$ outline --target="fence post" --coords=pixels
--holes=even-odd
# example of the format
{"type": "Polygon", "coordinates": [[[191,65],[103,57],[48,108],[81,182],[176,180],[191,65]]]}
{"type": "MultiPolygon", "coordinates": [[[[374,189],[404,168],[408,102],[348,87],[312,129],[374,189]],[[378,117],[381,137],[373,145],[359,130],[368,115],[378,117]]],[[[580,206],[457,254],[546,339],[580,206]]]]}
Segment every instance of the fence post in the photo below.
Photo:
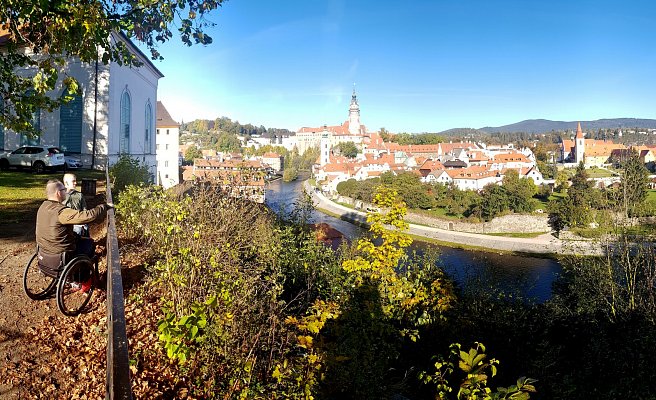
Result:
{"type": "MultiPolygon", "coordinates": [[[[129,364],[128,345],[125,316],[122,278],[115,220],[115,213],[113,209],[107,212],[107,241],[106,245],[107,253],[107,333],[108,337],[107,346],[107,356],[106,399],[111,400],[117,399],[124,400],[132,400],[129,364]]],[[[106,197],[108,202],[113,202],[108,171],[108,164],[105,169],[106,181],[106,197]]]]}

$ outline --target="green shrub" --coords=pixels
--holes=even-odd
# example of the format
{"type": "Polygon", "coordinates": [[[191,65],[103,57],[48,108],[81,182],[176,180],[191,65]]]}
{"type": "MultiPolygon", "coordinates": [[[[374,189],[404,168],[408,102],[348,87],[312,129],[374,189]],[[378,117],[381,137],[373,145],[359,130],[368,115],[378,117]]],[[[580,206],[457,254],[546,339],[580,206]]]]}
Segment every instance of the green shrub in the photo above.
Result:
{"type": "Polygon", "coordinates": [[[152,182],[152,178],[147,165],[142,163],[138,159],[133,158],[126,154],[122,154],[117,162],[110,167],[109,174],[112,185],[113,194],[117,199],[121,191],[131,184],[137,186],[141,184],[147,184],[152,182]]]}

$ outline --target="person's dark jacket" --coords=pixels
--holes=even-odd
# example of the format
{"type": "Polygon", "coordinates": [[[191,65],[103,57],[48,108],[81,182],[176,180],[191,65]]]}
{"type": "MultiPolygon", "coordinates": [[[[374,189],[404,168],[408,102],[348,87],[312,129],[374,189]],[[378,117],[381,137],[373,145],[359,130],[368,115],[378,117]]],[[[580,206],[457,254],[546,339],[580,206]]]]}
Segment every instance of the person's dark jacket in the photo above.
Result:
{"type": "Polygon", "coordinates": [[[104,203],[90,210],[78,211],[67,207],[59,202],[51,200],[47,200],[42,203],[37,213],[36,232],[36,240],[39,247],[42,251],[52,254],[58,254],[75,250],[76,246],[76,237],[73,231],[73,225],[89,223],[104,215],[106,211],[109,207],[104,203]]]}
{"type": "Polygon", "coordinates": [[[82,193],[74,189],[71,190],[67,191],[66,197],[63,203],[66,206],[76,210],[87,210],[86,202],[82,193]]]}

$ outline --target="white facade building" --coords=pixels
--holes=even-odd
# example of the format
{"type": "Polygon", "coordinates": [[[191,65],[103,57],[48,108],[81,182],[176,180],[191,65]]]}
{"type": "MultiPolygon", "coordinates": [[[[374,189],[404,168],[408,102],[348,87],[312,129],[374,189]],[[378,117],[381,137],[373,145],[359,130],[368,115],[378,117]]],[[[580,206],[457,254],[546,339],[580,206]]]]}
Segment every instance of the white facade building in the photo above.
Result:
{"type": "Polygon", "coordinates": [[[362,145],[366,132],[366,127],[360,123],[360,109],[357,101],[357,97],[354,89],[349,107],[349,117],[342,125],[332,126],[324,125],[320,127],[301,127],[295,136],[296,145],[300,155],[311,148],[319,148],[323,135],[328,135],[331,148],[342,142],[353,142],[357,145],[362,145]]]}
{"type": "Polygon", "coordinates": [[[157,183],[166,189],[179,184],[179,129],[180,125],[172,118],[161,101],[157,101],[156,137],[157,180],[157,183]]]}
{"type": "MultiPolygon", "coordinates": [[[[111,33],[111,43],[124,42],[143,66],[130,68],[113,62],[106,66],[100,62],[87,64],[70,58],[62,68],[68,76],[74,77],[79,82],[80,92],[73,100],[53,112],[41,110],[36,113],[33,123],[41,132],[40,138],[29,139],[22,134],[5,129],[0,131],[0,149],[13,150],[23,145],[30,144],[52,145],[61,148],[66,154],[79,157],[85,167],[104,168],[106,162],[115,163],[121,153],[125,153],[148,165],[151,175],[156,176],[155,122],[158,80],[164,76],[137,47],[125,35],[118,33],[111,33]]],[[[52,96],[62,96],[64,91],[62,81],[64,74],[60,74],[60,79],[52,96]]]]}

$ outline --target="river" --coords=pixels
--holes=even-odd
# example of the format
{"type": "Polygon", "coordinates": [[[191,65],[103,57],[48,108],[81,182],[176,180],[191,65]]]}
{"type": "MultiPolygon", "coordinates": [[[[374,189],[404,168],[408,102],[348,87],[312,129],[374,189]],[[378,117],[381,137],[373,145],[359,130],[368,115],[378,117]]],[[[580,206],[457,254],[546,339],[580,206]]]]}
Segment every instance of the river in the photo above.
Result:
{"type": "MultiPolygon", "coordinates": [[[[488,285],[519,293],[538,302],[543,302],[551,297],[551,286],[557,275],[561,270],[560,264],[554,259],[502,254],[491,252],[472,251],[434,245],[425,242],[415,241],[411,248],[419,252],[423,251],[428,247],[437,247],[440,252],[439,264],[458,284],[465,285],[471,279],[477,279],[488,285]]],[[[289,211],[303,189],[302,181],[286,183],[281,180],[269,183],[266,195],[266,204],[276,212],[282,210],[289,211]]],[[[355,240],[366,232],[363,228],[315,210],[312,214],[312,222],[317,223],[324,222],[343,233],[350,240],[355,240]]]]}

